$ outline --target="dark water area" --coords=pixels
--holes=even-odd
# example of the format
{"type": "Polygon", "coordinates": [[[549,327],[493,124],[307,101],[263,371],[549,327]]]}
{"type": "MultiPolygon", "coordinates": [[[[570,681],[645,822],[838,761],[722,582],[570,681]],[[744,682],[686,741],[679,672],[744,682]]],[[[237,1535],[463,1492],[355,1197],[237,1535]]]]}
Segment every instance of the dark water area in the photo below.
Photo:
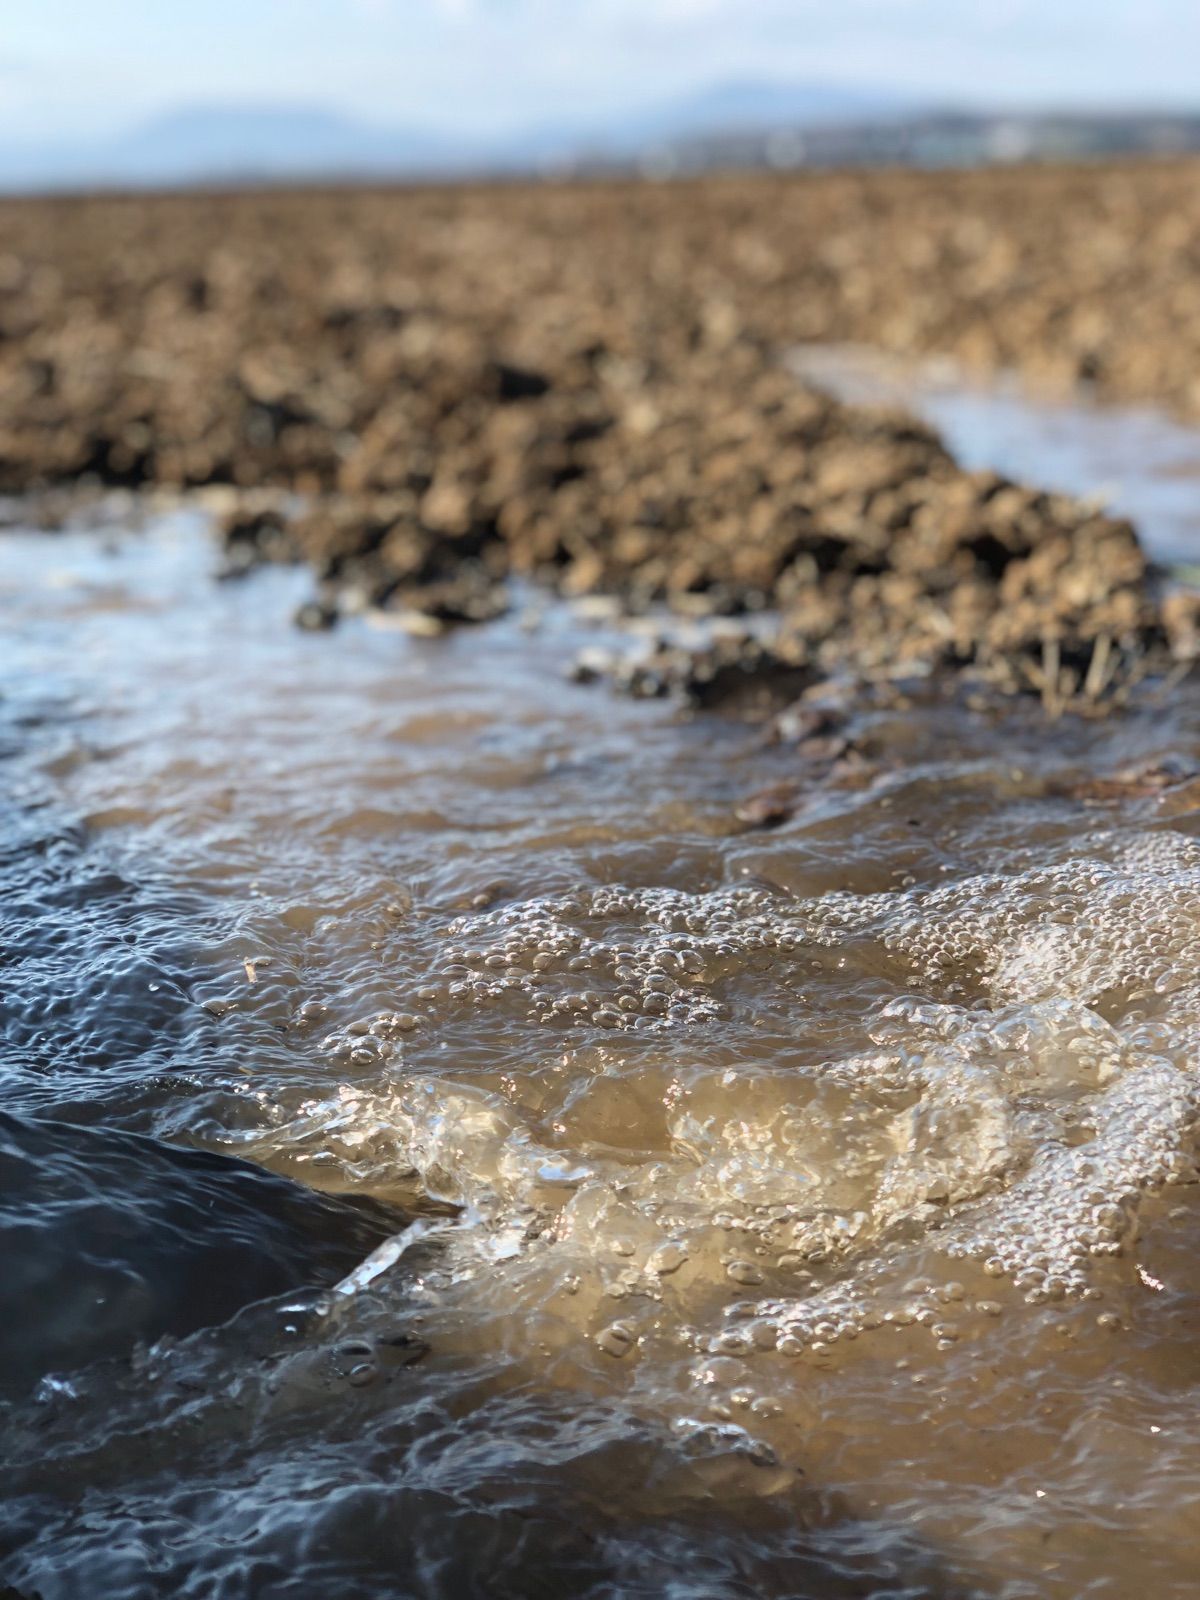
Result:
{"type": "Polygon", "coordinates": [[[298,1283],[336,1280],[408,1221],[402,1213],[377,1206],[355,1206],[305,1190],[248,1164],[199,1150],[179,1149],[139,1135],[0,1114],[0,1237],[7,1269],[0,1287],[0,1379],[9,1393],[22,1393],[53,1368],[127,1355],[138,1339],[185,1334],[230,1317],[246,1304],[287,1292],[298,1283]],[[36,1341],[26,1320],[32,1307],[38,1309],[36,1341]]]}
{"type": "MultiPolygon", "coordinates": [[[[855,759],[832,774],[745,722],[567,681],[580,646],[623,642],[615,622],[528,593],[498,622],[419,640],[368,614],[325,636],[288,626],[310,580],[281,568],[224,583],[201,511],[147,512],[114,499],[84,527],[0,537],[0,918],[0,1577],[26,1597],[256,1596],[947,1597],[1190,1596],[1200,1552],[1200,1203],[1195,1161],[1200,1089],[1200,694],[1148,685],[1126,716],[1048,722],[1036,701],[981,711],[928,683],[883,686],[848,707],[828,688],[855,759]],[[747,827],[743,801],[783,782],[793,797],[777,827],[747,827]]],[[[1071,445],[1094,487],[1111,469],[1113,417],[1077,411],[1071,445]]],[[[1143,505],[1179,479],[1150,451],[1122,490],[1143,505]]],[[[1145,530],[1175,560],[1200,552],[1179,520],[1145,530]]],[[[1052,483],[1046,455],[1011,465],[1052,483]]]]}

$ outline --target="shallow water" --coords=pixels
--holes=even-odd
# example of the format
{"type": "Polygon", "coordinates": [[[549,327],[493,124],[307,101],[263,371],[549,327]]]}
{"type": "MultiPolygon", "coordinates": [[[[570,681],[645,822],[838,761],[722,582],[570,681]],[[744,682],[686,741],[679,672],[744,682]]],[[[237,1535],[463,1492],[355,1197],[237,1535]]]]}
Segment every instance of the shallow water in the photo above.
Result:
{"type": "Polygon", "coordinates": [[[850,403],[891,403],[918,412],[941,432],[954,457],[967,469],[988,468],[1038,486],[1099,500],[1112,514],[1133,520],[1151,557],[1164,564],[1194,565],[1200,558],[1200,432],[1152,406],[1112,407],[1080,397],[1033,390],[1013,374],[984,384],[949,359],[906,361],[855,345],[811,345],[795,352],[796,371],[850,403]]]}
{"type": "Polygon", "coordinates": [[[1191,1595],[1200,1548],[1200,1191],[1195,1180],[1200,990],[1200,697],[1186,686],[1120,720],[1044,722],[1035,706],[984,716],[932,696],[883,691],[848,724],[857,759],[831,776],[742,723],[569,685],[565,665],[607,629],[527,594],[503,621],[425,641],[358,619],[325,636],[287,626],[307,578],[278,569],[220,585],[200,514],[158,515],[140,532],[118,502],[93,527],[51,536],[7,532],[0,544],[0,781],[4,782],[0,1220],[4,1256],[0,1575],[28,1596],[204,1596],[1056,1596],[1191,1595]],[[798,783],[796,815],[772,831],[746,831],[737,802],[781,779],[798,783]]]}

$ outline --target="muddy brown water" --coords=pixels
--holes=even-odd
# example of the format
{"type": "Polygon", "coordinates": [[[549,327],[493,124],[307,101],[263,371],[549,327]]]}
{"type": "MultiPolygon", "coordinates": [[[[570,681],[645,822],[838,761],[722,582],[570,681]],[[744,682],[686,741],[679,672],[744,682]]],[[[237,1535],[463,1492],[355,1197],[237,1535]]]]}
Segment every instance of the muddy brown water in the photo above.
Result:
{"type": "MultiPolygon", "coordinates": [[[[852,729],[866,764],[852,785],[805,779],[794,817],[768,832],[736,825],[739,800],[804,769],[745,724],[569,684],[566,664],[611,629],[528,593],[502,621],[422,641],[362,618],[327,636],[286,626],[308,579],[279,569],[218,585],[203,516],[112,504],[89,525],[51,536],[9,530],[0,545],[0,777],[3,781],[0,1116],[0,1576],[26,1596],[356,1596],[991,1597],[1193,1595],[1200,1554],[1200,1187],[1196,1182],[1200,978],[1200,696],[1186,684],[1118,719],[1045,723],[1033,706],[985,716],[913,684],[858,711],[852,729]]],[[[1065,469],[1039,411],[1003,395],[991,417],[1023,475],[1054,484],[1065,469]]],[[[1074,462],[1095,486],[1111,478],[1113,415],[1059,411],[1074,462]]],[[[1181,476],[1149,451],[1123,492],[1166,495],[1181,476]]],[[[987,438],[986,395],[947,401],[937,420],[987,438]]],[[[1174,560],[1200,549],[1150,512],[1144,530],[1174,560]]]]}

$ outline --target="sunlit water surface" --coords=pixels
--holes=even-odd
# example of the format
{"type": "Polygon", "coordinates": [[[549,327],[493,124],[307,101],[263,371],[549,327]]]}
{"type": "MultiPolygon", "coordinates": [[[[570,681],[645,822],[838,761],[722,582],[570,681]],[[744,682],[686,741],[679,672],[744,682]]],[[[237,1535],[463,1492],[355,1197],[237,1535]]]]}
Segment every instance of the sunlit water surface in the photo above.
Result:
{"type": "MultiPolygon", "coordinates": [[[[1187,685],[1121,719],[1045,723],[1034,705],[997,718],[913,692],[882,697],[849,724],[857,758],[832,775],[742,723],[569,684],[563,668],[604,630],[528,595],[499,623],[423,641],[360,619],[320,636],[287,625],[307,578],[278,570],[223,584],[199,513],[157,517],[138,532],[118,505],[95,526],[53,535],[6,532],[0,545],[0,778],[3,782],[0,1115],[0,1575],[26,1596],[252,1596],[1041,1597],[1193,1595],[1200,1555],[1200,1196],[1194,1162],[1200,1089],[1200,897],[1200,700],[1187,685]],[[796,814],[773,831],[747,831],[734,814],[746,795],[784,780],[798,784],[796,814]]],[[[1084,412],[1071,438],[1100,481],[1110,452],[1084,412]]]]}

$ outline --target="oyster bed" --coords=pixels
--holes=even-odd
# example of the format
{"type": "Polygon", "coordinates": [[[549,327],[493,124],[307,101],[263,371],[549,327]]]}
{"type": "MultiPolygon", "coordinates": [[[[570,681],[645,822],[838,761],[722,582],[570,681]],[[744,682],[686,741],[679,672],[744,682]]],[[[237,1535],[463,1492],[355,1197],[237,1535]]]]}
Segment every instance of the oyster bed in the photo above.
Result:
{"type": "MultiPolygon", "coordinates": [[[[1190,195],[1191,166],[1006,174],[723,180],[691,184],[258,194],[12,203],[3,207],[8,251],[0,275],[0,486],[18,494],[49,484],[224,487],[231,571],[266,557],[305,557],[323,585],[304,620],[324,626],[346,605],[384,604],[428,626],[495,615],[512,576],[534,576],[566,594],[609,592],[635,608],[662,601],[690,612],[780,611],[777,653],[789,669],[877,673],[977,666],[1008,687],[1029,687],[1031,660],[1068,699],[1083,684],[1116,685],[1148,658],[1157,670],[1195,648],[1195,601],[1183,595],[1162,604],[1130,526],[1071,498],[957,467],[932,432],[903,414],[847,405],[799,385],[785,365],[797,340],[855,337],[1019,365],[1033,352],[1076,351],[1083,312],[1099,297],[1108,319],[1070,375],[1100,377],[1096,343],[1161,355],[1147,382],[1160,399],[1184,403],[1172,364],[1188,358],[1186,237],[1158,263],[1179,278],[1125,312],[1133,268],[1190,195]],[[1097,210],[1105,224],[1066,230],[1062,220],[1097,210]]],[[[1113,384],[1136,390],[1138,377],[1112,356],[1113,384]]]]}

